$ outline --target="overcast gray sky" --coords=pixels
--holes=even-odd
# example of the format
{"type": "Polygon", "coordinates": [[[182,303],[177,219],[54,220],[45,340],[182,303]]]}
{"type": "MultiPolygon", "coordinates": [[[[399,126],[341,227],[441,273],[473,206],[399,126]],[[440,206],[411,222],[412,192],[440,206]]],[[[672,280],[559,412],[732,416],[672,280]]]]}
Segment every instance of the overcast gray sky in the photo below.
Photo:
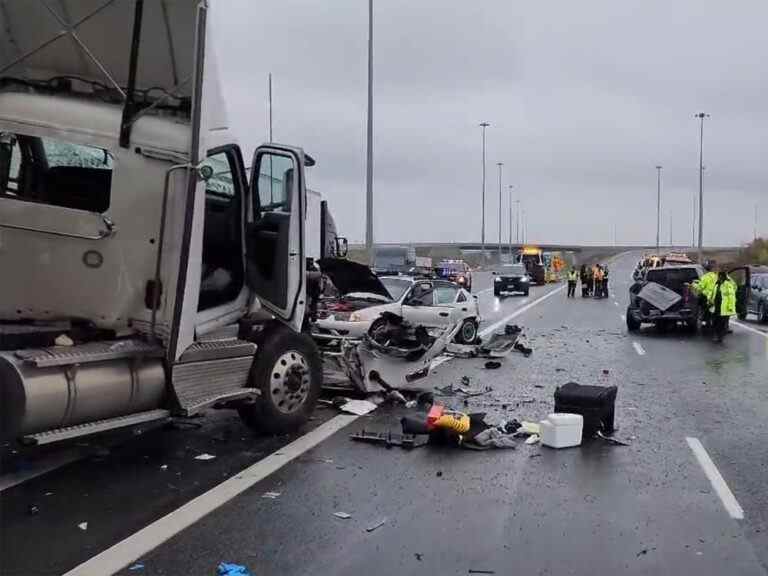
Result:
{"type": "MultiPolygon", "coordinates": [[[[675,243],[690,242],[694,192],[698,192],[698,125],[693,113],[703,110],[711,114],[705,125],[705,244],[735,244],[752,239],[755,203],[761,203],[760,230],[768,235],[768,78],[767,5],[766,1],[658,0],[592,0],[545,2],[422,0],[375,0],[374,152],[375,236],[378,241],[456,241],[480,240],[481,121],[487,121],[487,240],[498,240],[499,189],[496,162],[503,162],[503,238],[508,234],[508,184],[512,184],[527,213],[530,241],[609,243],[614,229],[618,243],[655,241],[656,164],[663,164],[662,238],[668,242],[670,213],[675,243]]],[[[266,139],[267,73],[273,73],[274,140],[300,146],[317,159],[308,181],[329,200],[341,232],[355,242],[364,239],[367,0],[229,0],[217,18],[227,32],[219,48],[225,96],[246,151],[266,139]]]]}

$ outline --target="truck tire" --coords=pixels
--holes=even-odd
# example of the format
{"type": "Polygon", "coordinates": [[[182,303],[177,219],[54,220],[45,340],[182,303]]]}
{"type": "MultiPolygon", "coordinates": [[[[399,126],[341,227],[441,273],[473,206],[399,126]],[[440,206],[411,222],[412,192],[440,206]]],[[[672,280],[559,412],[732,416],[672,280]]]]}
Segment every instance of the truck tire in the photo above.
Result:
{"type": "Polygon", "coordinates": [[[626,315],[626,322],[627,328],[629,332],[635,332],[639,330],[642,324],[632,316],[630,308],[627,308],[626,315]]]}
{"type": "Polygon", "coordinates": [[[768,323],[768,306],[761,302],[758,308],[758,318],[759,322],[764,323],[768,323]]]}
{"type": "Polygon", "coordinates": [[[496,297],[500,297],[501,295],[501,290],[497,288],[494,287],[494,296],[496,297]]]}
{"type": "Polygon", "coordinates": [[[526,297],[528,297],[529,296],[530,288],[526,288],[523,292],[523,296],[526,297]]]}
{"type": "Polygon", "coordinates": [[[322,364],[319,352],[315,343],[308,335],[295,333],[284,327],[278,327],[265,338],[257,353],[257,357],[250,375],[250,386],[260,390],[261,396],[255,403],[244,405],[238,408],[239,415],[246,425],[257,430],[274,434],[284,433],[296,430],[308,420],[313,411],[322,386],[322,364]]]}

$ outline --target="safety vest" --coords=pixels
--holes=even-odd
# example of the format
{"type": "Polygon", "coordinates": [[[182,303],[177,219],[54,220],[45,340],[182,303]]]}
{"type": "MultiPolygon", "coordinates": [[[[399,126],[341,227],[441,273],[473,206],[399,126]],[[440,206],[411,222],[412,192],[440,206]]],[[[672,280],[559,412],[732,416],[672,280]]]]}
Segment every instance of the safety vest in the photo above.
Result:
{"type": "Polygon", "coordinates": [[[712,288],[710,301],[708,300],[711,312],[720,316],[732,316],[736,315],[736,299],[737,287],[735,282],[728,277],[725,281],[719,284],[716,283],[712,288]],[[718,289],[722,296],[721,301],[720,310],[715,310],[715,301],[718,289]]]}
{"type": "Polygon", "coordinates": [[[576,282],[578,278],[578,275],[576,271],[575,270],[571,270],[568,275],[568,280],[572,282],[576,282]]]}
{"type": "Polygon", "coordinates": [[[712,305],[714,301],[714,289],[717,282],[718,275],[715,271],[711,271],[704,274],[698,281],[694,283],[694,288],[696,292],[704,296],[709,304],[712,305]]]}

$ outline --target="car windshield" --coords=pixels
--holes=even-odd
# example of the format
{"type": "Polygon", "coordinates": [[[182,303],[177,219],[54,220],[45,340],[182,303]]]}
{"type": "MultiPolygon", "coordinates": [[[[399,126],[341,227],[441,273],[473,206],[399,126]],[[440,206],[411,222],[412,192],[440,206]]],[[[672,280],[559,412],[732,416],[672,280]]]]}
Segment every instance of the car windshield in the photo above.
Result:
{"type": "Polygon", "coordinates": [[[685,283],[690,283],[700,277],[697,269],[692,267],[686,268],[660,268],[649,270],[646,275],[646,281],[653,282],[667,286],[681,286],[685,283]]]}
{"type": "Polygon", "coordinates": [[[398,278],[382,278],[381,281],[391,296],[393,301],[398,301],[410,287],[412,285],[412,281],[398,278]]]}
{"type": "Polygon", "coordinates": [[[440,268],[446,273],[461,273],[465,272],[465,264],[458,262],[450,262],[446,263],[441,263],[440,268]]]}
{"type": "Polygon", "coordinates": [[[504,265],[496,270],[498,274],[509,275],[525,275],[526,271],[524,265],[520,264],[504,265]]]}

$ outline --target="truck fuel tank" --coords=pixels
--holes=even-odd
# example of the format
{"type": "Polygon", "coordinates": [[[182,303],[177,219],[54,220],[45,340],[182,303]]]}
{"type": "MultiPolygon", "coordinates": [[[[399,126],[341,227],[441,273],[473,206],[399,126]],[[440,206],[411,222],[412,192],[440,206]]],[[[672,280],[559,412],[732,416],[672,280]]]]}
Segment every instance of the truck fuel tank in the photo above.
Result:
{"type": "Polygon", "coordinates": [[[11,439],[44,431],[102,420],[159,408],[165,397],[165,372],[161,358],[131,357],[79,363],[35,362],[24,356],[26,351],[0,353],[0,439],[11,439]]]}

